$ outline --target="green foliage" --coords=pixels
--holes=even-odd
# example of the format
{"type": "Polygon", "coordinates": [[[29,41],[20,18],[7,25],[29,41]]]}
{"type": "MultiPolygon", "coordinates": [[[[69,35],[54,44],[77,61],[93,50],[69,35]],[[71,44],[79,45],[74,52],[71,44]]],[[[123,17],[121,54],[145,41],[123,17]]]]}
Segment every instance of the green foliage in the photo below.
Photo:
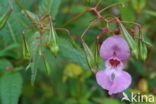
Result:
{"type": "Polygon", "coordinates": [[[0,56],[3,57],[10,57],[17,58],[17,56],[14,52],[13,54],[13,49],[17,49],[19,46],[19,44],[15,43],[12,44],[1,50],[0,51],[0,56]]]}
{"type": "Polygon", "coordinates": [[[82,49],[79,48],[75,49],[73,47],[70,43],[69,41],[63,39],[61,40],[60,41],[60,52],[62,56],[71,60],[76,63],[81,65],[83,67],[87,69],[90,67],[86,64],[87,62],[85,55],[82,49]]]}
{"type": "Polygon", "coordinates": [[[39,56],[38,54],[40,45],[40,40],[36,38],[39,38],[40,37],[40,33],[38,32],[37,32],[33,34],[35,35],[34,36],[33,35],[31,39],[30,43],[31,42],[30,47],[31,59],[33,61],[29,64],[31,64],[31,71],[32,73],[31,78],[31,82],[33,86],[37,73],[38,68],[38,64],[39,56]]]}
{"type": "Polygon", "coordinates": [[[138,53],[139,55],[138,50],[137,43],[136,42],[128,32],[124,26],[123,24],[119,23],[123,37],[125,38],[129,45],[132,50],[132,54],[137,58],[138,58],[138,53]]]}
{"type": "Polygon", "coordinates": [[[52,17],[54,20],[58,12],[59,8],[60,5],[62,0],[41,0],[39,7],[39,12],[42,16],[44,14],[48,14],[52,15],[52,17]]]}
{"type": "Polygon", "coordinates": [[[121,14],[122,20],[129,21],[134,21],[135,20],[134,11],[132,9],[131,5],[129,5],[129,2],[124,0],[119,0],[117,1],[124,2],[124,7],[120,7],[119,9],[121,14]]]}
{"type": "MultiPolygon", "coordinates": [[[[93,26],[95,27],[90,29],[84,39],[86,43],[81,44],[80,37],[86,27],[95,17],[95,12],[85,12],[83,16],[68,24],[69,25],[63,25],[69,20],[80,13],[84,11],[89,7],[93,7],[99,0],[1,0],[0,3],[0,66],[0,103],[3,104],[73,104],[136,104],[138,103],[121,102],[121,96],[112,98],[107,95],[107,91],[104,90],[97,85],[94,74],[89,69],[90,67],[99,66],[97,70],[105,69],[104,63],[99,54],[99,47],[96,47],[96,36],[102,32],[101,29],[107,26],[102,20],[93,26]],[[46,14],[49,14],[53,20],[49,20],[46,14]],[[9,8],[13,8],[12,12],[8,12],[9,8]],[[22,48],[24,51],[25,58],[22,54],[22,48]],[[25,33],[23,39],[22,35],[23,30],[25,33]],[[25,37],[26,44],[23,44],[25,37]],[[88,59],[85,59],[87,55],[88,59]],[[95,52],[90,52],[94,50],[95,52]]],[[[98,10],[111,4],[119,2],[125,4],[125,8],[117,6],[111,8],[103,12],[102,16],[118,16],[121,21],[134,22],[139,22],[142,26],[141,42],[137,39],[139,35],[133,34],[135,26],[124,24],[112,23],[108,26],[112,29],[120,26],[121,32],[131,48],[132,52],[136,57],[145,61],[143,62],[135,59],[131,56],[128,62],[126,69],[132,76],[133,82],[129,89],[124,91],[129,97],[133,89],[139,91],[142,93],[138,86],[140,86],[140,80],[145,78],[147,89],[146,93],[154,95],[155,94],[156,80],[156,73],[155,69],[156,65],[156,42],[155,19],[156,13],[155,0],[103,0],[100,4],[98,10]]],[[[104,35],[100,38],[99,43],[101,44],[106,37],[112,35],[112,33],[104,35]]],[[[147,103],[139,103],[143,104],[147,103]]]]}
{"type": "Polygon", "coordinates": [[[11,14],[12,10],[13,9],[9,9],[0,19],[0,30],[4,27],[7,22],[7,21],[9,18],[11,14]]]}
{"type": "Polygon", "coordinates": [[[156,16],[156,12],[154,11],[149,10],[145,10],[145,14],[146,13],[152,16],[156,16]]]}
{"type": "Polygon", "coordinates": [[[10,60],[4,59],[1,58],[0,63],[0,68],[1,72],[8,72],[8,68],[12,68],[12,64],[8,61],[10,60]]]}
{"type": "Polygon", "coordinates": [[[21,73],[11,73],[4,75],[0,80],[0,93],[1,103],[4,104],[17,104],[19,100],[20,95],[22,90],[22,82],[23,84],[22,78],[20,74],[21,73]]]}

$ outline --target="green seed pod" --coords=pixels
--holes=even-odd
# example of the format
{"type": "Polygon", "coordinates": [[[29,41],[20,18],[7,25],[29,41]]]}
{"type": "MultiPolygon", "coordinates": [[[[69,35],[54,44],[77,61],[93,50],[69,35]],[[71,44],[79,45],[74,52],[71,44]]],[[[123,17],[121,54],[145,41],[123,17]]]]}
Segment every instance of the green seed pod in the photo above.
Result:
{"type": "Polygon", "coordinates": [[[52,23],[50,24],[51,26],[49,37],[50,41],[49,39],[49,43],[50,47],[49,45],[51,52],[55,55],[57,55],[59,51],[58,39],[56,38],[58,38],[57,35],[56,31],[55,31],[53,26],[52,23]]]}
{"type": "Polygon", "coordinates": [[[23,43],[22,47],[23,49],[23,55],[24,59],[29,59],[30,57],[30,50],[27,42],[24,35],[22,35],[23,43]]]}
{"type": "Polygon", "coordinates": [[[138,54],[139,55],[137,42],[133,39],[126,29],[123,24],[119,23],[120,28],[123,36],[125,38],[129,45],[132,50],[132,55],[133,55],[137,58],[138,58],[138,54]]]}
{"type": "Polygon", "coordinates": [[[83,40],[82,43],[84,50],[87,60],[88,64],[90,68],[93,72],[94,73],[96,73],[96,68],[95,70],[96,66],[96,62],[94,56],[92,52],[88,46],[83,40]]]}
{"type": "Polygon", "coordinates": [[[58,54],[59,50],[59,46],[57,44],[53,44],[53,42],[50,46],[50,51],[56,56],[58,54]]]}
{"type": "Polygon", "coordinates": [[[48,62],[46,58],[43,56],[43,59],[46,71],[48,74],[48,76],[51,72],[51,70],[48,62]]]}
{"type": "Polygon", "coordinates": [[[141,41],[140,42],[140,56],[141,60],[145,61],[147,57],[147,48],[146,44],[141,41]]]}
{"type": "Polygon", "coordinates": [[[11,7],[0,19],[0,30],[4,27],[8,20],[11,14],[13,9],[11,7]]]}

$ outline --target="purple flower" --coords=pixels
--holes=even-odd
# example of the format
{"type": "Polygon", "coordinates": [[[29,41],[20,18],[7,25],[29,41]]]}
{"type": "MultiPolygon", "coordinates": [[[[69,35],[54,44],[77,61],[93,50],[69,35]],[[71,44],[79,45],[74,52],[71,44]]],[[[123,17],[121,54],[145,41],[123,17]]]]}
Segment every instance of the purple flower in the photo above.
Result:
{"type": "Polygon", "coordinates": [[[102,88],[107,90],[109,91],[109,95],[115,94],[121,92],[126,89],[128,88],[131,83],[131,77],[127,72],[123,71],[124,66],[126,61],[130,55],[130,51],[127,42],[120,36],[114,36],[107,38],[102,44],[100,50],[100,56],[105,60],[105,64],[106,68],[105,70],[98,71],[96,74],[96,78],[97,82],[102,88]]]}

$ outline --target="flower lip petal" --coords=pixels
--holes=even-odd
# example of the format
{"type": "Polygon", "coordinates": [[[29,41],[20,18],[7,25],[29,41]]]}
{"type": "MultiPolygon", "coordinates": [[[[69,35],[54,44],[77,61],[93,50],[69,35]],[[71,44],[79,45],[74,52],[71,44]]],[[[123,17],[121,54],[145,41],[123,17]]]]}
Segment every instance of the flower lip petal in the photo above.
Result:
{"type": "Polygon", "coordinates": [[[121,92],[129,87],[131,83],[132,79],[129,73],[128,73],[124,71],[123,72],[121,68],[120,70],[121,67],[117,69],[113,69],[110,67],[108,67],[104,70],[98,71],[96,74],[96,80],[99,85],[104,89],[108,90],[109,91],[109,95],[115,94],[121,92]]]}
{"type": "Polygon", "coordinates": [[[127,43],[121,36],[112,36],[108,38],[102,43],[100,50],[100,55],[102,58],[107,60],[108,59],[111,57],[117,57],[122,60],[126,60],[130,55],[130,51],[127,43]]]}
{"type": "Polygon", "coordinates": [[[129,87],[131,83],[132,79],[129,73],[128,73],[124,71],[122,71],[119,76],[116,77],[113,81],[113,83],[110,89],[109,90],[109,95],[115,94],[123,91],[129,87]]]}
{"type": "Polygon", "coordinates": [[[97,72],[96,75],[96,80],[98,84],[99,85],[104,89],[109,90],[113,83],[110,79],[109,77],[109,73],[107,72],[110,72],[106,69],[107,70],[102,70],[97,72]]]}

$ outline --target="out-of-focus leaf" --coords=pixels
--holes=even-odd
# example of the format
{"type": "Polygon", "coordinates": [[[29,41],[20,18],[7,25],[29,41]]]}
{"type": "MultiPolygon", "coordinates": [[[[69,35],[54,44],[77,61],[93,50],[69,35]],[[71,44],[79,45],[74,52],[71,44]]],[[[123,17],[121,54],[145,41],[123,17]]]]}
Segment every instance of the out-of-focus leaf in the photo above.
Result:
{"type": "Polygon", "coordinates": [[[94,98],[94,101],[98,102],[96,103],[105,104],[121,104],[123,103],[115,99],[111,98],[102,98],[104,99],[100,98],[94,98]]]}
{"type": "Polygon", "coordinates": [[[0,50],[0,55],[1,57],[10,56],[14,58],[18,58],[12,53],[12,49],[18,48],[19,46],[19,44],[15,43],[13,44],[12,44],[8,46],[2,50],[0,50]]]}
{"type": "Polygon", "coordinates": [[[141,79],[140,81],[139,79],[138,88],[141,92],[146,93],[149,91],[148,88],[148,83],[146,79],[141,79]]]}
{"type": "Polygon", "coordinates": [[[18,73],[12,73],[8,74],[4,76],[0,79],[0,91],[1,103],[4,104],[18,104],[19,97],[21,93],[22,87],[22,78],[20,74],[18,73]]]}
{"type": "Polygon", "coordinates": [[[82,100],[81,99],[80,104],[93,104],[87,99],[88,100],[84,99],[86,100],[82,100]]]}
{"type": "Polygon", "coordinates": [[[155,16],[156,18],[156,11],[149,10],[145,10],[144,12],[152,16],[155,16]]]}
{"type": "Polygon", "coordinates": [[[61,0],[42,0],[40,3],[39,8],[39,12],[41,15],[46,14],[50,14],[54,20],[58,12],[60,4],[61,4],[61,0]]]}
{"type": "Polygon", "coordinates": [[[72,79],[68,81],[70,82],[69,85],[73,87],[70,88],[70,93],[72,97],[78,97],[79,96],[80,86],[77,80],[79,79],[72,79]]]}
{"type": "Polygon", "coordinates": [[[131,6],[127,3],[130,3],[124,0],[117,0],[120,2],[125,2],[124,5],[126,6],[122,7],[121,6],[119,7],[121,14],[122,20],[127,21],[134,21],[135,17],[134,18],[135,14],[134,16],[134,11],[133,11],[131,6]]]}
{"type": "Polygon", "coordinates": [[[151,41],[147,36],[148,35],[144,35],[143,33],[142,38],[142,42],[146,44],[148,46],[154,47],[153,46],[153,45],[151,41]]]}
{"type": "Polygon", "coordinates": [[[73,98],[70,98],[66,100],[64,104],[76,104],[77,102],[77,100],[73,98]]]}
{"type": "MultiPolygon", "coordinates": [[[[132,74],[137,75],[138,73],[142,75],[143,76],[145,76],[147,73],[145,69],[140,61],[132,60],[129,61],[133,64],[134,67],[131,67],[136,70],[132,72],[136,72],[132,74]]],[[[133,77],[137,77],[139,76],[135,76],[133,77]]]]}
{"type": "Polygon", "coordinates": [[[83,70],[79,65],[75,64],[69,64],[65,67],[64,71],[64,75],[63,78],[66,78],[62,80],[65,81],[66,81],[68,76],[69,77],[75,78],[81,75],[83,71],[83,70]]]}
{"type": "Polygon", "coordinates": [[[7,71],[9,67],[12,68],[14,66],[6,59],[1,59],[0,62],[0,71],[5,72],[7,71]]]}
{"type": "MultiPolygon", "coordinates": [[[[24,26],[26,26],[27,22],[26,18],[22,18],[24,17],[20,12],[20,11],[15,2],[15,0],[9,0],[9,3],[8,2],[4,0],[1,0],[0,7],[0,14],[1,14],[5,13],[8,8],[8,5],[11,4],[9,5],[13,6],[13,13],[11,14],[9,20],[8,18],[9,25],[10,23],[13,28],[12,27],[12,32],[13,30],[17,40],[17,42],[20,38],[19,34],[20,36],[22,29],[23,31],[24,26]]],[[[11,43],[13,42],[11,37],[10,36],[11,34],[9,30],[8,32],[9,27],[5,27],[1,30],[0,35],[6,42],[11,43]]],[[[27,2],[28,4],[28,1],[27,2]]]]}
{"type": "Polygon", "coordinates": [[[139,13],[142,12],[142,11],[146,5],[146,0],[131,0],[133,8],[139,13]]]}

